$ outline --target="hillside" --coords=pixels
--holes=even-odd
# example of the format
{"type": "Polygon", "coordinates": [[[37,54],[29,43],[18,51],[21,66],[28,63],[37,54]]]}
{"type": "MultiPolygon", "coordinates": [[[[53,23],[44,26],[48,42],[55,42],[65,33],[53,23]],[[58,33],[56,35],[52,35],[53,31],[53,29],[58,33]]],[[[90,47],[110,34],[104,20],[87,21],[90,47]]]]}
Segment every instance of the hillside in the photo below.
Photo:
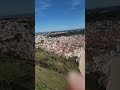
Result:
{"type": "Polygon", "coordinates": [[[82,34],[80,35],[84,35],[85,33],[85,29],[76,29],[74,30],[70,30],[62,31],[58,32],[60,31],[54,32],[52,32],[48,34],[48,37],[54,37],[67,36],[78,35],[82,34]]]}
{"type": "Polygon", "coordinates": [[[87,10],[86,15],[87,20],[86,18],[87,23],[88,22],[91,22],[105,20],[112,20],[119,21],[120,15],[120,6],[114,6],[110,7],[100,8],[95,9],[91,9],[87,10]],[[97,16],[97,17],[96,18],[96,16],[97,16]]]}
{"type": "Polygon", "coordinates": [[[71,60],[75,60],[73,59],[70,60],[72,61],[65,62],[63,61],[67,59],[63,58],[65,57],[61,57],[52,53],[44,52],[39,50],[39,51],[36,52],[36,58],[39,58],[39,59],[36,60],[36,66],[34,65],[34,61],[23,59],[22,59],[18,57],[13,56],[9,56],[2,54],[0,54],[0,65],[1,63],[0,70],[1,74],[0,75],[0,85],[1,83],[0,89],[2,90],[4,88],[8,89],[13,88],[19,90],[19,89],[24,90],[32,90],[34,87],[34,81],[35,83],[35,90],[44,90],[48,89],[53,90],[63,90],[65,89],[67,73],[68,72],[73,69],[76,70],[78,70],[78,64],[74,61],[71,60]],[[45,60],[46,59],[50,59],[49,61],[45,62],[45,67],[44,64],[43,64],[45,60]],[[66,68],[66,71],[64,71],[64,68],[66,68]],[[35,82],[34,79],[34,74],[35,76],[35,82]],[[42,55],[41,59],[40,57],[40,55],[42,55]],[[6,86],[1,86],[4,84],[6,86]],[[43,62],[43,63],[40,63],[40,61],[43,62]],[[46,66],[50,66],[48,67],[46,67],[46,66]],[[34,72],[35,69],[35,74],[34,72]],[[10,85],[13,84],[12,86],[10,85]],[[59,63],[56,63],[57,62],[59,63]],[[64,64],[65,63],[67,64],[64,64]],[[29,83],[30,82],[32,83],[29,83]]]}
{"type": "Polygon", "coordinates": [[[11,90],[9,89],[16,90],[33,90],[34,88],[34,70],[35,72],[34,67],[34,62],[33,62],[30,60],[22,59],[18,57],[5,55],[6,54],[0,54],[0,90],[11,90]],[[30,82],[32,83],[29,83],[30,82]]]}
{"type": "Polygon", "coordinates": [[[47,52],[40,49],[37,49],[36,52],[35,56],[36,58],[36,90],[46,90],[44,89],[57,90],[55,89],[60,90],[64,90],[65,88],[66,79],[68,72],[72,70],[76,70],[79,71],[78,66],[79,65],[75,62],[75,58],[74,57],[72,58],[67,59],[64,57],[57,55],[53,53],[47,52]]]}
{"type": "Polygon", "coordinates": [[[54,71],[46,69],[47,68],[41,68],[43,67],[36,66],[35,71],[36,69],[35,73],[36,71],[35,78],[35,90],[48,90],[46,89],[55,90],[64,90],[65,89],[66,81],[66,76],[64,74],[60,74],[54,71]]]}

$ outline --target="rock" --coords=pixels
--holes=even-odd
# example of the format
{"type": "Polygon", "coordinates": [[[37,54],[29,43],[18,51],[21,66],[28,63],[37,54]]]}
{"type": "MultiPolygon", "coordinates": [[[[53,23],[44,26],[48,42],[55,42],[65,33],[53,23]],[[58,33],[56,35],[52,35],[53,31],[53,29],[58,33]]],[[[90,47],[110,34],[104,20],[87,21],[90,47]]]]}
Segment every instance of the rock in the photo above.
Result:
{"type": "Polygon", "coordinates": [[[114,57],[114,61],[112,63],[110,68],[111,72],[110,71],[110,76],[108,84],[106,88],[106,90],[120,90],[120,84],[119,86],[120,82],[120,78],[119,80],[120,73],[120,69],[119,71],[120,67],[120,56],[116,56],[118,57],[114,57]]]}
{"type": "MultiPolygon", "coordinates": [[[[107,55],[103,55],[96,57],[92,63],[93,64],[95,64],[95,68],[94,66],[92,71],[91,69],[92,72],[98,73],[98,84],[101,85],[107,89],[105,90],[118,90],[120,89],[115,89],[115,87],[114,86],[118,87],[115,85],[112,84],[114,83],[112,83],[114,79],[113,78],[118,77],[119,77],[120,74],[117,75],[117,73],[120,73],[118,69],[120,68],[120,58],[119,60],[120,56],[116,56],[112,55],[108,56],[108,53],[107,55]],[[116,73],[117,76],[115,76],[113,77],[113,73],[114,75],[116,73]]],[[[116,78],[116,82],[118,80],[119,84],[120,82],[119,83],[120,80],[117,79],[116,78]]]]}
{"type": "Polygon", "coordinates": [[[85,77],[85,50],[82,50],[80,55],[79,66],[80,71],[83,76],[85,77]]]}

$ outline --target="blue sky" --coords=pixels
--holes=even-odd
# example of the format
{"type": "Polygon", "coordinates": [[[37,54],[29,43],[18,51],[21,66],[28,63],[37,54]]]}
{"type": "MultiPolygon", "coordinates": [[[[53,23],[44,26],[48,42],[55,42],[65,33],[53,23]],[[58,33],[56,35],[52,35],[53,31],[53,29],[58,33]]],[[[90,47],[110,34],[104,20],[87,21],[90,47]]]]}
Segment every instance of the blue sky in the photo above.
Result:
{"type": "Polygon", "coordinates": [[[85,1],[83,0],[36,0],[35,3],[35,28],[36,32],[42,32],[57,31],[71,29],[84,28],[85,26],[85,1]]]}

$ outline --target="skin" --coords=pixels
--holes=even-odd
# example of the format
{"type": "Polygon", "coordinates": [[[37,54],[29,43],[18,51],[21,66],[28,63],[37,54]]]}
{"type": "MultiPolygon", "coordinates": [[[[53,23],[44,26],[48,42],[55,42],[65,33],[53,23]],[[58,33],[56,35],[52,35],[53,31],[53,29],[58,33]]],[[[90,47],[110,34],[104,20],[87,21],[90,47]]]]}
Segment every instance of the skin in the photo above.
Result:
{"type": "Polygon", "coordinates": [[[67,89],[65,90],[85,90],[85,80],[84,75],[83,77],[80,73],[76,72],[71,72],[68,77],[67,84],[67,89]]]}

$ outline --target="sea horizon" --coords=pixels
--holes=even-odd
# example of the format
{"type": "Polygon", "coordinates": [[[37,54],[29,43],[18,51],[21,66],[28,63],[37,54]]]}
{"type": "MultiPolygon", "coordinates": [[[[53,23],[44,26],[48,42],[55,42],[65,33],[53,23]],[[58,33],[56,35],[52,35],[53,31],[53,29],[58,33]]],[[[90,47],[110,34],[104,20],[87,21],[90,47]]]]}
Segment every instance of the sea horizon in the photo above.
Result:
{"type": "Polygon", "coordinates": [[[52,31],[40,32],[35,32],[35,34],[41,34],[39,33],[43,34],[46,33],[59,32],[64,32],[76,30],[82,30],[86,28],[75,28],[77,29],[72,29],[64,30],[52,31]]]}

